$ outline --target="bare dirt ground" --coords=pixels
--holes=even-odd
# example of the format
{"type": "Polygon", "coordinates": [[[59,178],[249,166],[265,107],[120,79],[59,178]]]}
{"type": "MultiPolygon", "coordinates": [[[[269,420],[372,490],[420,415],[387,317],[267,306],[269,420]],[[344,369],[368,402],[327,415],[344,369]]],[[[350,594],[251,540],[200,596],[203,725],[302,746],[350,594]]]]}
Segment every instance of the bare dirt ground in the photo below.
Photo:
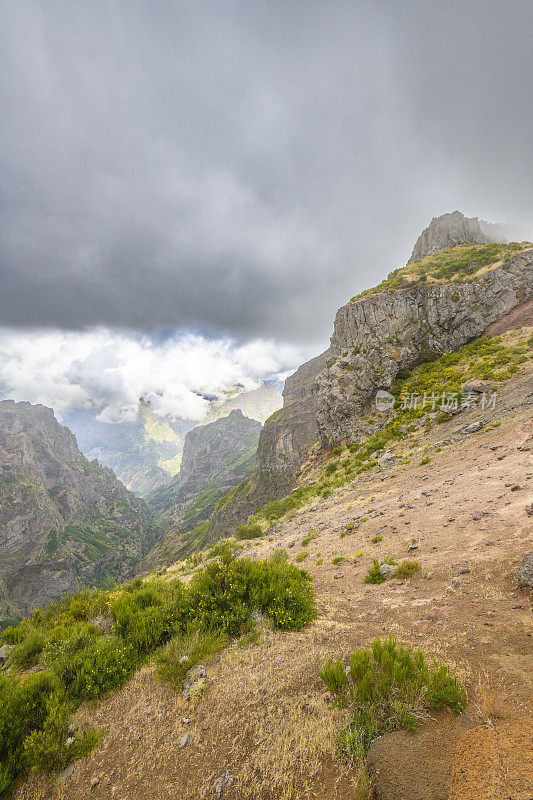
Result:
{"type": "Polygon", "coordinates": [[[389,635],[441,658],[456,672],[468,691],[469,709],[461,719],[438,719],[424,724],[417,735],[398,733],[390,743],[383,741],[377,767],[383,771],[380,798],[447,800],[453,783],[453,798],[532,798],[527,789],[493,794],[461,789],[459,772],[453,773],[456,747],[465,730],[479,725],[496,730],[508,724],[523,732],[532,721],[533,674],[530,593],[516,587],[516,573],[523,554],[532,550],[533,520],[524,509],[533,499],[533,450],[519,449],[532,441],[533,367],[502,387],[495,410],[469,410],[414,439],[411,462],[363,474],[356,483],[296,514],[276,531],[273,540],[250,543],[244,554],[260,558],[282,545],[295,560],[304,537],[316,530],[302,565],[311,573],[319,611],[317,622],[301,633],[277,634],[264,627],[260,643],[246,648],[228,647],[207,670],[209,685],[206,694],[193,705],[156,679],[150,666],[140,670],[130,683],[95,706],[82,709],[80,719],[103,729],[102,743],[90,757],[71,768],[59,783],[34,775],[17,792],[17,800],[75,800],[82,798],[125,800],[182,800],[213,796],[213,782],[222,777],[222,797],[231,800],[249,798],[354,800],[357,775],[336,756],[336,737],[345,719],[331,707],[317,672],[328,657],[343,657],[376,637],[389,635]],[[403,560],[412,541],[419,547],[408,555],[418,560],[422,569],[410,579],[368,586],[363,579],[374,557],[403,560]],[[404,784],[387,788],[383,782],[396,768],[404,784]],[[486,428],[466,434],[461,429],[481,418],[486,428]],[[179,742],[187,732],[192,737],[185,748],[179,742]],[[430,462],[421,466],[421,454],[430,456],[430,462]],[[355,529],[340,538],[348,523],[355,529]],[[334,566],[333,558],[346,558],[334,566]]]}

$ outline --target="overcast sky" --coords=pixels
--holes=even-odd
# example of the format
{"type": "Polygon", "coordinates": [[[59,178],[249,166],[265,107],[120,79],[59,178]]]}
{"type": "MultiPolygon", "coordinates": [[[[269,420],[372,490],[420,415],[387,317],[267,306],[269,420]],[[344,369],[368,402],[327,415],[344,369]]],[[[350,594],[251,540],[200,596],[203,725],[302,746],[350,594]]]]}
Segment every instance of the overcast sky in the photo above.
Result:
{"type": "MultiPolygon", "coordinates": [[[[458,208],[467,214],[532,227],[532,0],[424,0],[320,0],[210,0],[57,0],[0,0],[0,327],[0,393],[37,400],[40,387],[31,382],[27,346],[44,360],[52,335],[71,356],[63,374],[73,398],[90,389],[84,370],[71,371],[81,352],[100,353],[104,336],[111,374],[119,352],[127,361],[138,346],[162,355],[166,342],[205,342],[206,368],[212,374],[209,353],[222,350],[235,360],[251,340],[274,374],[327,347],[336,308],[407,260],[417,235],[433,216],[458,208]],[[7,380],[19,363],[21,378],[7,380]]],[[[232,383],[230,369],[220,383],[232,383]]],[[[58,383],[45,365],[46,379],[58,383]]]]}

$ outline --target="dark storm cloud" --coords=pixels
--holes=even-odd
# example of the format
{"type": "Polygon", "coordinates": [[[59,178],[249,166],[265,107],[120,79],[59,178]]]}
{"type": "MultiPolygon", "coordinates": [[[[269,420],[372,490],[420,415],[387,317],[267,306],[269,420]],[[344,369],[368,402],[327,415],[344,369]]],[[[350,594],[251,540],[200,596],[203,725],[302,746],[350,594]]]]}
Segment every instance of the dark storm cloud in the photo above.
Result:
{"type": "Polygon", "coordinates": [[[532,61],[529,38],[533,15],[531,2],[308,2],[172,2],[1,1],[0,126],[0,325],[85,328],[98,324],[144,329],[168,325],[224,332],[236,337],[265,336],[294,341],[326,340],[336,307],[408,258],[413,241],[432,216],[459,207],[468,214],[529,225],[531,210],[532,61]]]}

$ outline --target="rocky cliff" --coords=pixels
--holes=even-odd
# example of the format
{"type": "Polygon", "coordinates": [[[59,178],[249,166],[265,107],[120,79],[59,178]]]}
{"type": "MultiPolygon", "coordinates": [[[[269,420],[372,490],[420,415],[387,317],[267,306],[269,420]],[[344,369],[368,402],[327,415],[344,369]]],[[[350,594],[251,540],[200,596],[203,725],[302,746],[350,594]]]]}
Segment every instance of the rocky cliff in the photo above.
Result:
{"type": "Polygon", "coordinates": [[[170,530],[156,545],[146,562],[150,565],[165,561],[163,553],[187,552],[189,539],[185,538],[188,532],[207,522],[217,502],[252,472],[256,461],[256,453],[262,424],[244,416],[241,410],[233,410],[229,415],[214,422],[193,429],[186,436],[180,473],[170,484],[151,494],[147,499],[148,506],[160,523],[170,530]]]}
{"type": "MultiPolygon", "coordinates": [[[[259,442],[256,471],[219,503],[209,524],[212,538],[230,534],[235,526],[262,504],[290,491],[310,446],[319,439],[322,446],[331,446],[343,440],[356,441],[368,432],[363,420],[363,411],[378,389],[390,389],[400,369],[408,369],[425,360],[430,360],[447,351],[452,351],[481,334],[487,327],[527,301],[533,295],[533,247],[530,243],[494,244],[487,224],[482,231],[479,221],[455,212],[433,220],[417,241],[410,261],[406,267],[394,270],[382,284],[353,299],[338,311],[329,350],[302,366],[286,383],[283,407],[266,421],[259,442]]],[[[502,234],[500,225],[492,232],[502,234]]]]}
{"type": "Polygon", "coordinates": [[[317,426],[322,444],[358,439],[361,412],[377,389],[390,389],[400,369],[409,369],[422,361],[431,359],[448,351],[454,351],[470,340],[481,335],[487,327],[533,295],[533,249],[527,249],[499,266],[471,280],[463,282],[438,283],[418,282],[403,288],[371,294],[346,304],[337,312],[331,344],[331,356],[327,366],[317,378],[316,389],[318,396],[317,426]]]}
{"type": "Polygon", "coordinates": [[[408,263],[412,263],[438,251],[465,243],[470,243],[482,245],[499,240],[493,238],[489,227],[483,228],[478,218],[467,218],[458,210],[432,219],[428,227],[421,233],[416,242],[411,256],[408,263]]]}
{"type": "Polygon", "coordinates": [[[257,465],[252,474],[218,502],[209,523],[208,538],[214,540],[233,533],[234,528],[259,506],[288,492],[309,449],[318,439],[317,417],[318,399],[315,390],[316,377],[326,365],[329,350],[303,364],[292,376],[286,379],[283,394],[283,407],[267,419],[262,429],[257,450],[257,465]]]}
{"type": "Polygon", "coordinates": [[[23,614],[58,598],[65,592],[123,577],[154,542],[154,531],[140,502],[121,484],[110,470],[86,459],[79,450],[74,435],[56,420],[52,410],[43,406],[3,401],[0,405],[0,617],[23,614]]]}

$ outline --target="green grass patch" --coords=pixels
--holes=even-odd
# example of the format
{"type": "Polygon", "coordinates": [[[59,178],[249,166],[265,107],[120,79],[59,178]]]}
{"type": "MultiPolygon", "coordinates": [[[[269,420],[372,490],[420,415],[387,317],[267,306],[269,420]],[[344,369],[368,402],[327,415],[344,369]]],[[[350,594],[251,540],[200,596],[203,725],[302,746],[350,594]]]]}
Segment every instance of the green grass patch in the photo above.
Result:
{"type": "Polygon", "coordinates": [[[415,560],[405,559],[399,563],[397,569],[395,577],[402,579],[408,579],[413,575],[420,570],[420,566],[419,562],[415,560]]]}
{"type": "Polygon", "coordinates": [[[309,533],[302,541],[301,543],[302,547],[306,547],[312,540],[316,538],[316,532],[313,530],[309,532],[309,533]]]}
{"type": "Polygon", "coordinates": [[[177,634],[159,653],[156,660],[158,677],[167,682],[175,689],[180,691],[187,672],[191,668],[201,663],[208,663],[222,649],[228,644],[228,636],[220,633],[202,630],[191,626],[186,632],[177,634]]]}
{"type": "Polygon", "coordinates": [[[459,714],[466,708],[466,697],[455,676],[449,673],[445,665],[433,659],[430,665],[421,651],[399,645],[393,638],[384,640],[376,639],[369,649],[363,648],[352,652],[348,673],[340,660],[327,662],[319,674],[340,707],[350,709],[351,721],[340,735],[340,748],[344,755],[350,758],[361,759],[365,757],[373,740],[388,732],[402,728],[411,731],[416,730],[419,721],[428,711],[446,707],[459,714]]]}

